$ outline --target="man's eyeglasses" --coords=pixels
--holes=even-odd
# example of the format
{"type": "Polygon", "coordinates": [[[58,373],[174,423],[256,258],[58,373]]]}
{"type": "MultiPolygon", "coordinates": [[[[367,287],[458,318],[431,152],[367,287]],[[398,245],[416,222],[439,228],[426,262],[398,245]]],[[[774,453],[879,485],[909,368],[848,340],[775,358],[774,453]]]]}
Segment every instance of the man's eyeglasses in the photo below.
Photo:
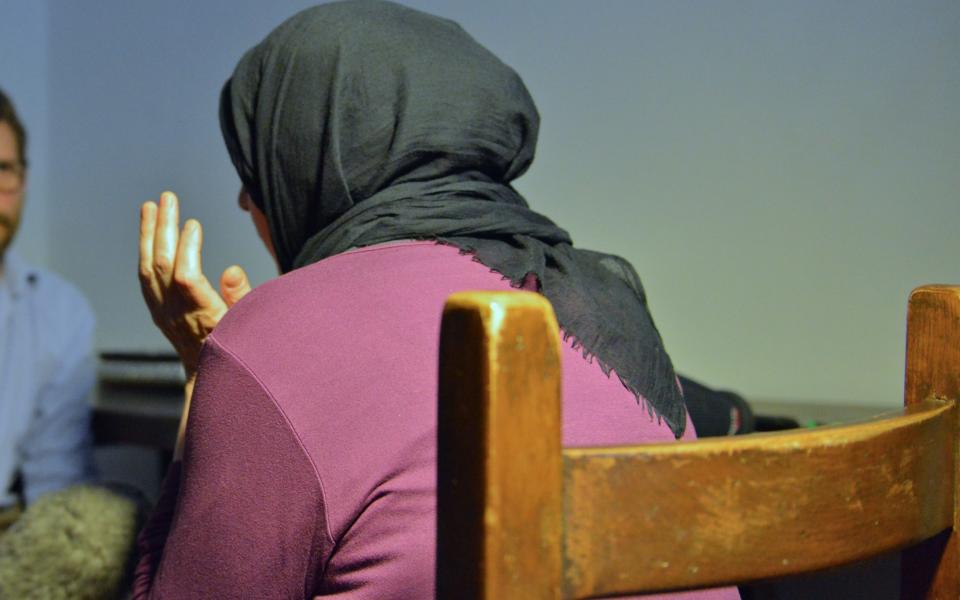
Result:
{"type": "Polygon", "coordinates": [[[0,193],[8,193],[18,191],[22,186],[25,167],[25,163],[18,161],[0,161],[0,193]]]}

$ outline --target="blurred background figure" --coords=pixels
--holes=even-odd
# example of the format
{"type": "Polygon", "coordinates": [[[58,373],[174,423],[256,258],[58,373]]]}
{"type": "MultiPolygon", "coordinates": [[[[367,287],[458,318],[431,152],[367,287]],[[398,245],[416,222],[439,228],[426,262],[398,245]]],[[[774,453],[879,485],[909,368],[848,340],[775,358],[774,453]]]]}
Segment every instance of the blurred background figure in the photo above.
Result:
{"type": "Polygon", "coordinates": [[[27,133],[10,99],[0,90],[0,532],[15,520],[23,505],[32,503],[45,493],[90,480],[93,474],[89,395],[95,379],[93,353],[94,315],[83,295],[72,285],[49,271],[27,264],[9,248],[21,221],[27,180],[27,133]]]}

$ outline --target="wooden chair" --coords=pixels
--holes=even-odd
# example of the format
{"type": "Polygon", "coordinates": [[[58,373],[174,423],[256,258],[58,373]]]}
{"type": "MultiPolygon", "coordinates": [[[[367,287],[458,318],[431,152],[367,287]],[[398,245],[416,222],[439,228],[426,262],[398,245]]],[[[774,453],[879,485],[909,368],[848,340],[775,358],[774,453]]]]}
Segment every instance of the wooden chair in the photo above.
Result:
{"type": "Polygon", "coordinates": [[[443,315],[439,409],[437,590],[439,598],[578,598],[708,587],[786,576],[849,563],[903,547],[902,598],[960,598],[957,539],[957,398],[960,391],[960,287],[930,286],[913,291],[909,303],[904,410],[856,424],[679,443],[597,448],[561,448],[559,331],[549,303],[539,295],[523,292],[471,292],[452,295],[443,315]]]}

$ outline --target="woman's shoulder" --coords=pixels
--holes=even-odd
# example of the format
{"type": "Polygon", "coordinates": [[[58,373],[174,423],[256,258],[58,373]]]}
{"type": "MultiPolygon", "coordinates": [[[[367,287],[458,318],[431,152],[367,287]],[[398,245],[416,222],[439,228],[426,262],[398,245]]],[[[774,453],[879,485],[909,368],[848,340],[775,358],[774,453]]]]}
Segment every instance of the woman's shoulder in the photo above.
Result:
{"type": "Polygon", "coordinates": [[[501,278],[455,248],[429,241],[404,241],[396,243],[355,249],[292,271],[258,286],[229,310],[214,331],[214,337],[222,345],[242,354],[249,352],[260,353],[279,347],[291,348],[295,341],[310,341],[314,346],[334,343],[342,347],[358,339],[349,333],[371,328],[387,320],[417,321],[418,315],[439,319],[447,291],[472,286],[497,286],[501,278]]]}

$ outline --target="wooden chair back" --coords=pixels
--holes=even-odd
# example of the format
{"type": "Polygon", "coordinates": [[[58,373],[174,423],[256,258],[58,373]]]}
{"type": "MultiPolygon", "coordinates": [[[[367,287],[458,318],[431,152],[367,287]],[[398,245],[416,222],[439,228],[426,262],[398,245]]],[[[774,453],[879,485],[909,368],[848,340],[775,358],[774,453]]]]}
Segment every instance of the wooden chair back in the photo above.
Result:
{"type": "Polygon", "coordinates": [[[678,443],[596,448],[561,448],[559,329],[549,303],[540,295],[524,292],[466,292],[450,297],[443,316],[439,402],[437,592],[440,599],[581,598],[708,587],[780,577],[837,566],[903,548],[902,598],[959,598],[957,538],[957,398],[960,391],[960,287],[930,286],[917,289],[909,300],[904,410],[856,424],[678,443]]]}

